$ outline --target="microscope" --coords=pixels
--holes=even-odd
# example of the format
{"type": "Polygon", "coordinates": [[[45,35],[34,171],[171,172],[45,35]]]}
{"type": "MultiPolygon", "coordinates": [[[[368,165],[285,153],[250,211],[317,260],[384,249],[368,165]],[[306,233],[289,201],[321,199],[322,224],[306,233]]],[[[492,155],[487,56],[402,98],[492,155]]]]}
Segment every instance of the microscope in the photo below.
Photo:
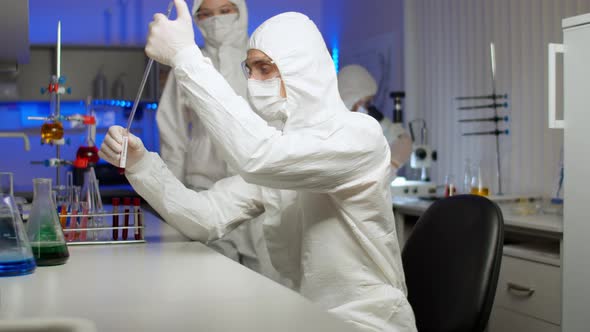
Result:
{"type": "Polygon", "coordinates": [[[437,152],[428,144],[427,137],[427,129],[425,119],[415,119],[409,123],[410,134],[414,143],[410,161],[410,167],[414,169],[421,169],[421,175],[420,180],[426,182],[430,181],[430,178],[428,174],[428,169],[432,167],[432,163],[437,160],[437,152]],[[414,123],[421,123],[422,125],[420,132],[420,142],[417,141],[414,131],[414,123]]]}

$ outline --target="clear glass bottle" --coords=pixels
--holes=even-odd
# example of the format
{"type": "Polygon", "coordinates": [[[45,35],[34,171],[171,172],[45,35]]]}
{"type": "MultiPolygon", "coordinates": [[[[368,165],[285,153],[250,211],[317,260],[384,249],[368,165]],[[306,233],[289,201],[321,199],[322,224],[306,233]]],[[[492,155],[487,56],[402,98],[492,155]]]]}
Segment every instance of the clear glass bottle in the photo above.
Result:
{"type": "Polygon", "coordinates": [[[69,253],[56,209],[51,196],[52,191],[51,189],[52,183],[51,179],[38,178],[33,180],[34,186],[34,195],[32,207],[29,220],[27,223],[27,234],[31,244],[32,251],[38,266],[60,265],[65,263],[69,257],[69,253]]]}
{"type": "Polygon", "coordinates": [[[0,172],[0,277],[25,275],[31,273],[35,270],[36,266],[29,241],[13,195],[12,173],[0,172]]]}
{"type": "Polygon", "coordinates": [[[470,159],[466,158],[464,167],[464,171],[463,184],[462,193],[469,194],[471,191],[472,171],[472,164],[470,159]]]}
{"type": "Polygon", "coordinates": [[[487,173],[484,170],[481,161],[474,170],[476,170],[473,175],[472,185],[471,190],[471,194],[475,195],[484,196],[489,196],[489,189],[487,177],[487,173]]]}

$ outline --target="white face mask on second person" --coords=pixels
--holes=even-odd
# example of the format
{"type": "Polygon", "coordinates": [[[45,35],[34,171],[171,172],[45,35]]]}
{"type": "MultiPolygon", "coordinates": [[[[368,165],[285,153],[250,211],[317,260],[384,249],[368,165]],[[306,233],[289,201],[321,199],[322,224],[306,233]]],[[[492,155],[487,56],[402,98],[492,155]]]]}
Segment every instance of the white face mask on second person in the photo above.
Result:
{"type": "Polygon", "coordinates": [[[286,107],[287,103],[287,99],[281,96],[281,81],[280,77],[276,77],[276,78],[265,80],[248,79],[248,98],[255,111],[266,121],[285,121],[287,117],[286,107]]]}
{"type": "Polygon", "coordinates": [[[204,31],[207,39],[216,44],[221,44],[228,39],[228,35],[229,37],[235,29],[234,25],[238,20],[238,13],[229,14],[214,16],[206,19],[199,23],[199,25],[204,31]]]}

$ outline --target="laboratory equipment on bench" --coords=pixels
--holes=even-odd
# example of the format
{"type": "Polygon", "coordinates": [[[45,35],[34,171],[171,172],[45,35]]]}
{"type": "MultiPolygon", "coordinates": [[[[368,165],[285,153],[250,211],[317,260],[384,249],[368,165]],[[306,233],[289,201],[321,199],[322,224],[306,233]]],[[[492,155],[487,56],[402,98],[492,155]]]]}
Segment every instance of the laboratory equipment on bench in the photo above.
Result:
{"type": "Polygon", "coordinates": [[[14,198],[12,173],[0,172],[0,277],[24,275],[33,273],[36,267],[30,244],[14,198]]]}
{"type": "Polygon", "coordinates": [[[64,214],[60,214],[60,218],[69,220],[68,226],[63,228],[69,246],[70,245],[113,244],[136,243],[142,243],[146,242],[143,236],[144,232],[143,215],[139,205],[141,201],[137,198],[133,199],[133,209],[131,205],[132,199],[127,197],[123,201],[123,209],[120,209],[121,198],[112,198],[113,211],[109,212],[104,209],[94,168],[90,167],[84,174],[84,185],[80,194],[79,187],[74,187],[73,201],[70,202],[68,212],[64,214]],[[106,221],[112,219],[112,225],[106,225],[106,221]],[[134,224],[130,223],[133,218],[134,224]],[[130,238],[130,229],[132,233],[130,238]]]}
{"type": "Polygon", "coordinates": [[[32,252],[38,266],[53,265],[60,265],[65,263],[69,257],[69,253],[64,236],[55,205],[52,198],[52,179],[37,178],[33,180],[34,186],[34,194],[31,213],[26,226],[27,234],[31,244],[32,252]]]}
{"type": "Polygon", "coordinates": [[[450,174],[445,177],[445,185],[443,197],[450,197],[456,195],[457,191],[456,188],[455,179],[454,175],[450,174]]]}
{"type": "Polygon", "coordinates": [[[437,187],[434,183],[430,182],[420,181],[414,181],[408,180],[404,177],[397,176],[391,184],[391,193],[393,197],[411,197],[428,198],[432,198],[436,197],[437,193],[437,187]]]}
{"type": "Polygon", "coordinates": [[[482,196],[489,196],[489,187],[487,179],[487,172],[485,175],[481,163],[476,167],[477,169],[473,175],[471,185],[471,189],[470,194],[482,196]]]}
{"type": "MultiPolygon", "coordinates": [[[[123,136],[122,151],[120,156],[119,169],[126,169],[126,164],[128,145],[129,135],[132,123],[141,97],[150,72],[153,64],[154,60],[150,58],[146,66],[143,77],[141,82],[133,105],[132,110],[129,116],[127,126],[123,136]]],[[[167,9],[167,18],[169,18],[173,8],[175,2],[170,2],[167,9]]]]}
{"type": "MultiPolygon", "coordinates": [[[[65,138],[64,129],[64,122],[71,122],[73,127],[84,125],[95,128],[96,124],[96,119],[94,115],[81,115],[77,114],[69,116],[63,116],[61,113],[61,96],[67,93],[71,95],[71,88],[65,88],[66,77],[61,75],[61,21],[58,21],[57,32],[56,61],[56,75],[51,75],[48,86],[49,87],[40,89],[42,94],[48,94],[50,99],[50,116],[30,116],[27,120],[38,120],[44,122],[41,128],[41,145],[47,145],[54,146],[56,151],[55,157],[44,161],[32,161],[31,164],[39,164],[56,169],[55,187],[62,187],[60,176],[60,167],[67,165],[72,165],[77,168],[86,168],[90,165],[95,164],[98,160],[98,152],[95,146],[90,146],[80,148],[74,161],[70,161],[61,157],[61,146],[70,144],[70,140],[65,138]]],[[[89,139],[91,139],[90,134],[91,129],[89,128],[89,139]]]]}
{"type": "Polygon", "coordinates": [[[479,111],[484,110],[493,111],[493,116],[489,117],[484,117],[461,119],[458,121],[463,124],[486,123],[492,123],[494,126],[492,130],[482,130],[463,133],[463,136],[495,136],[497,186],[498,188],[497,195],[503,195],[500,145],[500,136],[511,134],[509,129],[501,129],[501,123],[509,124],[509,117],[505,115],[501,117],[500,112],[501,109],[506,109],[510,106],[507,101],[508,94],[497,94],[497,82],[496,75],[497,71],[495,46],[493,42],[490,45],[490,59],[491,71],[492,93],[488,95],[458,97],[454,98],[459,101],[485,101],[487,104],[479,105],[473,105],[457,107],[461,111],[479,111]]]}
{"type": "Polygon", "coordinates": [[[410,161],[410,167],[414,169],[421,169],[421,174],[420,181],[430,181],[428,174],[428,169],[432,167],[432,163],[437,160],[437,152],[430,146],[428,144],[426,121],[423,119],[417,119],[410,121],[409,126],[411,138],[414,143],[410,161]],[[420,132],[420,141],[416,139],[414,128],[414,123],[421,123],[422,125],[420,132]]]}
{"type": "Polygon", "coordinates": [[[80,165],[86,164],[89,166],[94,166],[99,161],[98,150],[95,143],[96,141],[96,116],[92,108],[92,99],[88,98],[86,102],[87,112],[87,119],[82,123],[87,126],[87,132],[85,140],[85,145],[80,146],[77,151],[75,164],[80,165]]]}

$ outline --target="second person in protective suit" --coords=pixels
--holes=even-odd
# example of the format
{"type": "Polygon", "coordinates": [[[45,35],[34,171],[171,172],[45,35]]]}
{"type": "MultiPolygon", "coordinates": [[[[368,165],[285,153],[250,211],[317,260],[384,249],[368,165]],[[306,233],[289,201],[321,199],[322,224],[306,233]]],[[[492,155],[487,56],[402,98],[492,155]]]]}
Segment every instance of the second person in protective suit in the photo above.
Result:
{"type": "MultiPolygon", "coordinates": [[[[190,192],[175,179],[156,154],[147,152],[137,137],[130,136],[126,176],[138,192],[169,222],[191,234],[192,238],[205,242],[221,237],[243,221],[263,214],[264,236],[273,266],[289,281],[294,290],[363,331],[387,331],[410,332],[416,331],[412,310],[407,300],[405,282],[391,205],[388,180],[391,171],[389,147],[376,121],[365,115],[349,112],[339,96],[336,73],[329,53],[318,29],[306,16],[298,13],[286,13],[273,17],[258,28],[251,38],[244,68],[248,78],[248,102],[236,94],[195,44],[188,9],[183,0],[175,0],[179,18],[172,22],[162,15],[156,15],[151,25],[146,52],[153,59],[172,66],[180,88],[198,115],[223,157],[240,175],[219,181],[209,190],[200,193],[190,192]],[[282,131],[267,123],[275,123],[282,131]]],[[[123,127],[111,127],[101,149],[101,158],[116,164],[121,150],[123,127]]]]}
{"type": "MultiPolygon", "coordinates": [[[[160,137],[161,157],[172,172],[184,185],[196,191],[208,190],[214,183],[233,174],[213,144],[197,113],[192,110],[193,106],[189,104],[178,86],[175,74],[171,71],[162,94],[156,116],[160,137]]],[[[193,0],[193,19],[203,35],[205,42],[203,53],[209,59],[238,95],[246,97],[247,82],[242,73],[241,63],[247,50],[248,40],[248,12],[245,0],[193,0]]],[[[258,221],[247,222],[221,239],[210,244],[212,248],[256,271],[261,271],[257,251],[266,250],[260,246],[261,225],[254,225],[258,221]]]]}

